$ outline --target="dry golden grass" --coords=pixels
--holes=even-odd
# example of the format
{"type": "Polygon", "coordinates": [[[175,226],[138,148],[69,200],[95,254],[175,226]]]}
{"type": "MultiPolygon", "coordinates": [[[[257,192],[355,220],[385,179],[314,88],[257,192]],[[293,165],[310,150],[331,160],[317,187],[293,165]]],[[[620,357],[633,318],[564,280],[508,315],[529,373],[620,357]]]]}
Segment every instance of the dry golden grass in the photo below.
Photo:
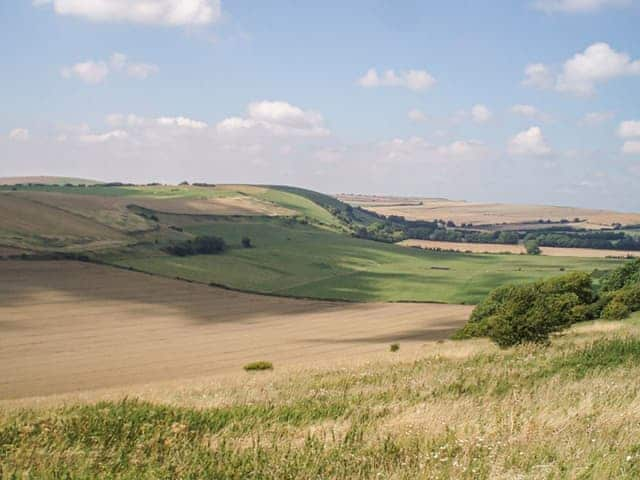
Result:
{"type": "MultiPolygon", "coordinates": [[[[426,249],[438,249],[477,253],[501,253],[522,254],[527,253],[523,245],[511,245],[472,243],[449,242],[413,239],[409,239],[398,243],[400,245],[410,247],[418,247],[426,249]]],[[[542,255],[550,256],[565,257],[600,258],[614,257],[618,258],[634,256],[640,256],[640,252],[635,251],[612,250],[577,248],[541,247],[542,255]]]]}
{"type": "Polygon", "coordinates": [[[587,221],[575,225],[584,228],[597,228],[608,227],[615,223],[626,225],[633,225],[640,224],[640,213],[628,213],[594,209],[554,206],[503,204],[493,203],[479,203],[438,199],[404,199],[360,196],[356,197],[340,196],[345,201],[349,201],[384,215],[399,215],[411,220],[432,220],[437,219],[452,220],[458,225],[463,223],[477,225],[521,224],[525,222],[534,222],[540,219],[557,222],[563,219],[572,221],[576,217],[587,221]]]}
{"type": "Polygon", "coordinates": [[[300,300],[252,295],[101,266],[71,262],[3,261],[0,272],[0,398],[13,398],[210,375],[240,372],[245,363],[258,360],[272,361],[276,369],[289,365],[330,362],[340,359],[363,358],[381,351],[387,352],[391,342],[401,342],[408,351],[426,341],[446,338],[466,321],[471,310],[470,306],[423,304],[356,304],[300,300]]]}
{"type": "Polygon", "coordinates": [[[428,342],[411,352],[381,353],[374,359],[302,367],[291,366],[266,373],[216,377],[83,394],[77,393],[46,399],[27,399],[0,403],[0,433],[4,421],[6,440],[19,435],[19,443],[9,443],[5,461],[6,471],[73,472],[90,476],[106,468],[117,477],[131,478],[168,475],[201,477],[216,474],[222,478],[381,478],[543,479],[552,478],[636,479],[640,473],[640,368],[633,357],[599,357],[587,370],[574,362],[599,339],[640,339],[638,321],[600,322],[576,326],[553,340],[551,347],[529,346],[503,351],[483,340],[428,342]],[[128,396],[126,403],[108,403],[86,408],[77,406],[103,400],[114,402],[128,396]],[[131,403],[132,397],[153,403],[131,403]],[[51,410],[63,404],[70,410],[51,410]],[[138,432],[139,437],[130,437],[129,429],[138,432]]]}

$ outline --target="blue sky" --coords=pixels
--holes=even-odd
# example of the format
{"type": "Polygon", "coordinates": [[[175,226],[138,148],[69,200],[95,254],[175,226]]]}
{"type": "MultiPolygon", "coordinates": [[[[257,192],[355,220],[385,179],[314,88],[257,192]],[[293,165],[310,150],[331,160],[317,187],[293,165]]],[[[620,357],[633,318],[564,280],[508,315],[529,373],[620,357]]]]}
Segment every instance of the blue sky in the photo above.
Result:
{"type": "Polygon", "coordinates": [[[19,0],[0,4],[0,175],[55,174],[146,182],[193,180],[216,182],[288,183],[326,191],[445,196],[473,200],[547,203],[640,210],[640,55],[640,4],[639,0],[405,1],[372,0],[368,1],[118,0],[19,0]]]}

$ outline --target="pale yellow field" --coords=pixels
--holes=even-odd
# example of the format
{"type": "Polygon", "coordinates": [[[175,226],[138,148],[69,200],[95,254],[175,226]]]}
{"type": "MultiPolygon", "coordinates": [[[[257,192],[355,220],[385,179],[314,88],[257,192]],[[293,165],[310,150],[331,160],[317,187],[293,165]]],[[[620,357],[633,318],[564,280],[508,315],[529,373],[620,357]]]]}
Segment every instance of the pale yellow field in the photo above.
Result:
{"type": "MultiPolygon", "coordinates": [[[[410,247],[418,247],[428,249],[438,249],[478,253],[501,253],[522,254],[526,253],[525,249],[523,245],[510,245],[492,244],[451,242],[411,239],[397,243],[400,245],[410,247]]],[[[541,247],[542,255],[562,257],[581,257],[596,258],[640,256],[640,251],[607,250],[579,248],[541,247]]]]}
{"type": "Polygon", "coordinates": [[[438,199],[404,199],[389,197],[338,196],[344,201],[360,205],[368,209],[384,215],[399,215],[411,220],[432,220],[436,219],[451,220],[458,225],[463,223],[477,225],[521,224],[525,222],[534,222],[540,219],[557,222],[563,219],[571,221],[576,218],[586,220],[575,225],[584,228],[596,228],[609,227],[616,222],[625,225],[640,224],[640,213],[627,213],[602,210],[555,206],[525,205],[490,203],[479,203],[438,199]]]}
{"type": "Polygon", "coordinates": [[[299,300],[252,295],[90,264],[68,262],[2,261],[0,266],[0,398],[15,398],[191,378],[233,373],[243,374],[242,365],[257,360],[273,361],[277,368],[340,362],[357,357],[361,360],[388,350],[390,342],[400,342],[405,350],[428,341],[446,338],[466,321],[472,306],[424,304],[355,304],[299,300]]]}

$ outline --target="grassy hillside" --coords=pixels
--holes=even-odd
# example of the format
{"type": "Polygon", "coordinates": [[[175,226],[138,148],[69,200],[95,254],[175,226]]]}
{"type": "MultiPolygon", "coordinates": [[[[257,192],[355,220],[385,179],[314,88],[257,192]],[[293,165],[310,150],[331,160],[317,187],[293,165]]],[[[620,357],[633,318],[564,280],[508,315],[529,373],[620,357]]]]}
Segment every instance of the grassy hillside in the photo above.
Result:
{"type": "MultiPolygon", "coordinates": [[[[542,257],[519,255],[477,255],[424,251],[358,239],[309,226],[281,220],[237,218],[192,224],[183,223],[185,231],[196,235],[213,235],[223,237],[232,248],[222,255],[175,257],[148,250],[135,251],[125,256],[111,256],[107,261],[123,266],[171,277],[177,276],[205,283],[214,283],[245,290],[291,296],[358,301],[425,301],[455,303],[477,303],[492,289],[506,282],[526,281],[557,275],[563,271],[610,269],[620,264],[620,260],[542,257]],[[241,248],[240,240],[248,235],[255,248],[241,248]]],[[[184,217],[172,217],[176,222],[184,217]]]]}
{"type": "Polygon", "coordinates": [[[550,348],[530,346],[501,351],[481,340],[428,345],[415,356],[381,351],[380,362],[333,369],[290,371],[251,374],[238,369],[238,379],[218,382],[203,381],[180,389],[146,387],[141,395],[91,404],[92,395],[63,407],[33,407],[0,409],[0,471],[8,478],[20,478],[27,471],[30,478],[262,478],[266,479],[355,478],[441,479],[594,478],[637,479],[640,475],[640,423],[638,419],[637,392],[640,388],[640,330],[638,317],[628,322],[584,324],[553,340],[550,348]]]}

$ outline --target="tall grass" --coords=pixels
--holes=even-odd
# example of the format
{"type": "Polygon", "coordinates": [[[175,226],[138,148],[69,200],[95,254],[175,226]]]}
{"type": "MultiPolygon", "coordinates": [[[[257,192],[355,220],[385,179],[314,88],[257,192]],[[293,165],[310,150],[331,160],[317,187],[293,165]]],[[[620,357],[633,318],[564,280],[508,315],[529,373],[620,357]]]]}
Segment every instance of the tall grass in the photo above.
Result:
{"type": "Polygon", "coordinates": [[[522,346],[505,352],[478,341],[458,342],[435,346],[416,360],[394,355],[384,363],[350,368],[257,376],[224,386],[203,385],[169,404],[132,399],[48,408],[5,409],[0,415],[0,478],[94,478],[251,478],[284,479],[334,478],[462,478],[640,478],[640,333],[638,327],[626,323],[622,331],[604,332],[596,325],[555,338],[551,347],[522,346]]]}

